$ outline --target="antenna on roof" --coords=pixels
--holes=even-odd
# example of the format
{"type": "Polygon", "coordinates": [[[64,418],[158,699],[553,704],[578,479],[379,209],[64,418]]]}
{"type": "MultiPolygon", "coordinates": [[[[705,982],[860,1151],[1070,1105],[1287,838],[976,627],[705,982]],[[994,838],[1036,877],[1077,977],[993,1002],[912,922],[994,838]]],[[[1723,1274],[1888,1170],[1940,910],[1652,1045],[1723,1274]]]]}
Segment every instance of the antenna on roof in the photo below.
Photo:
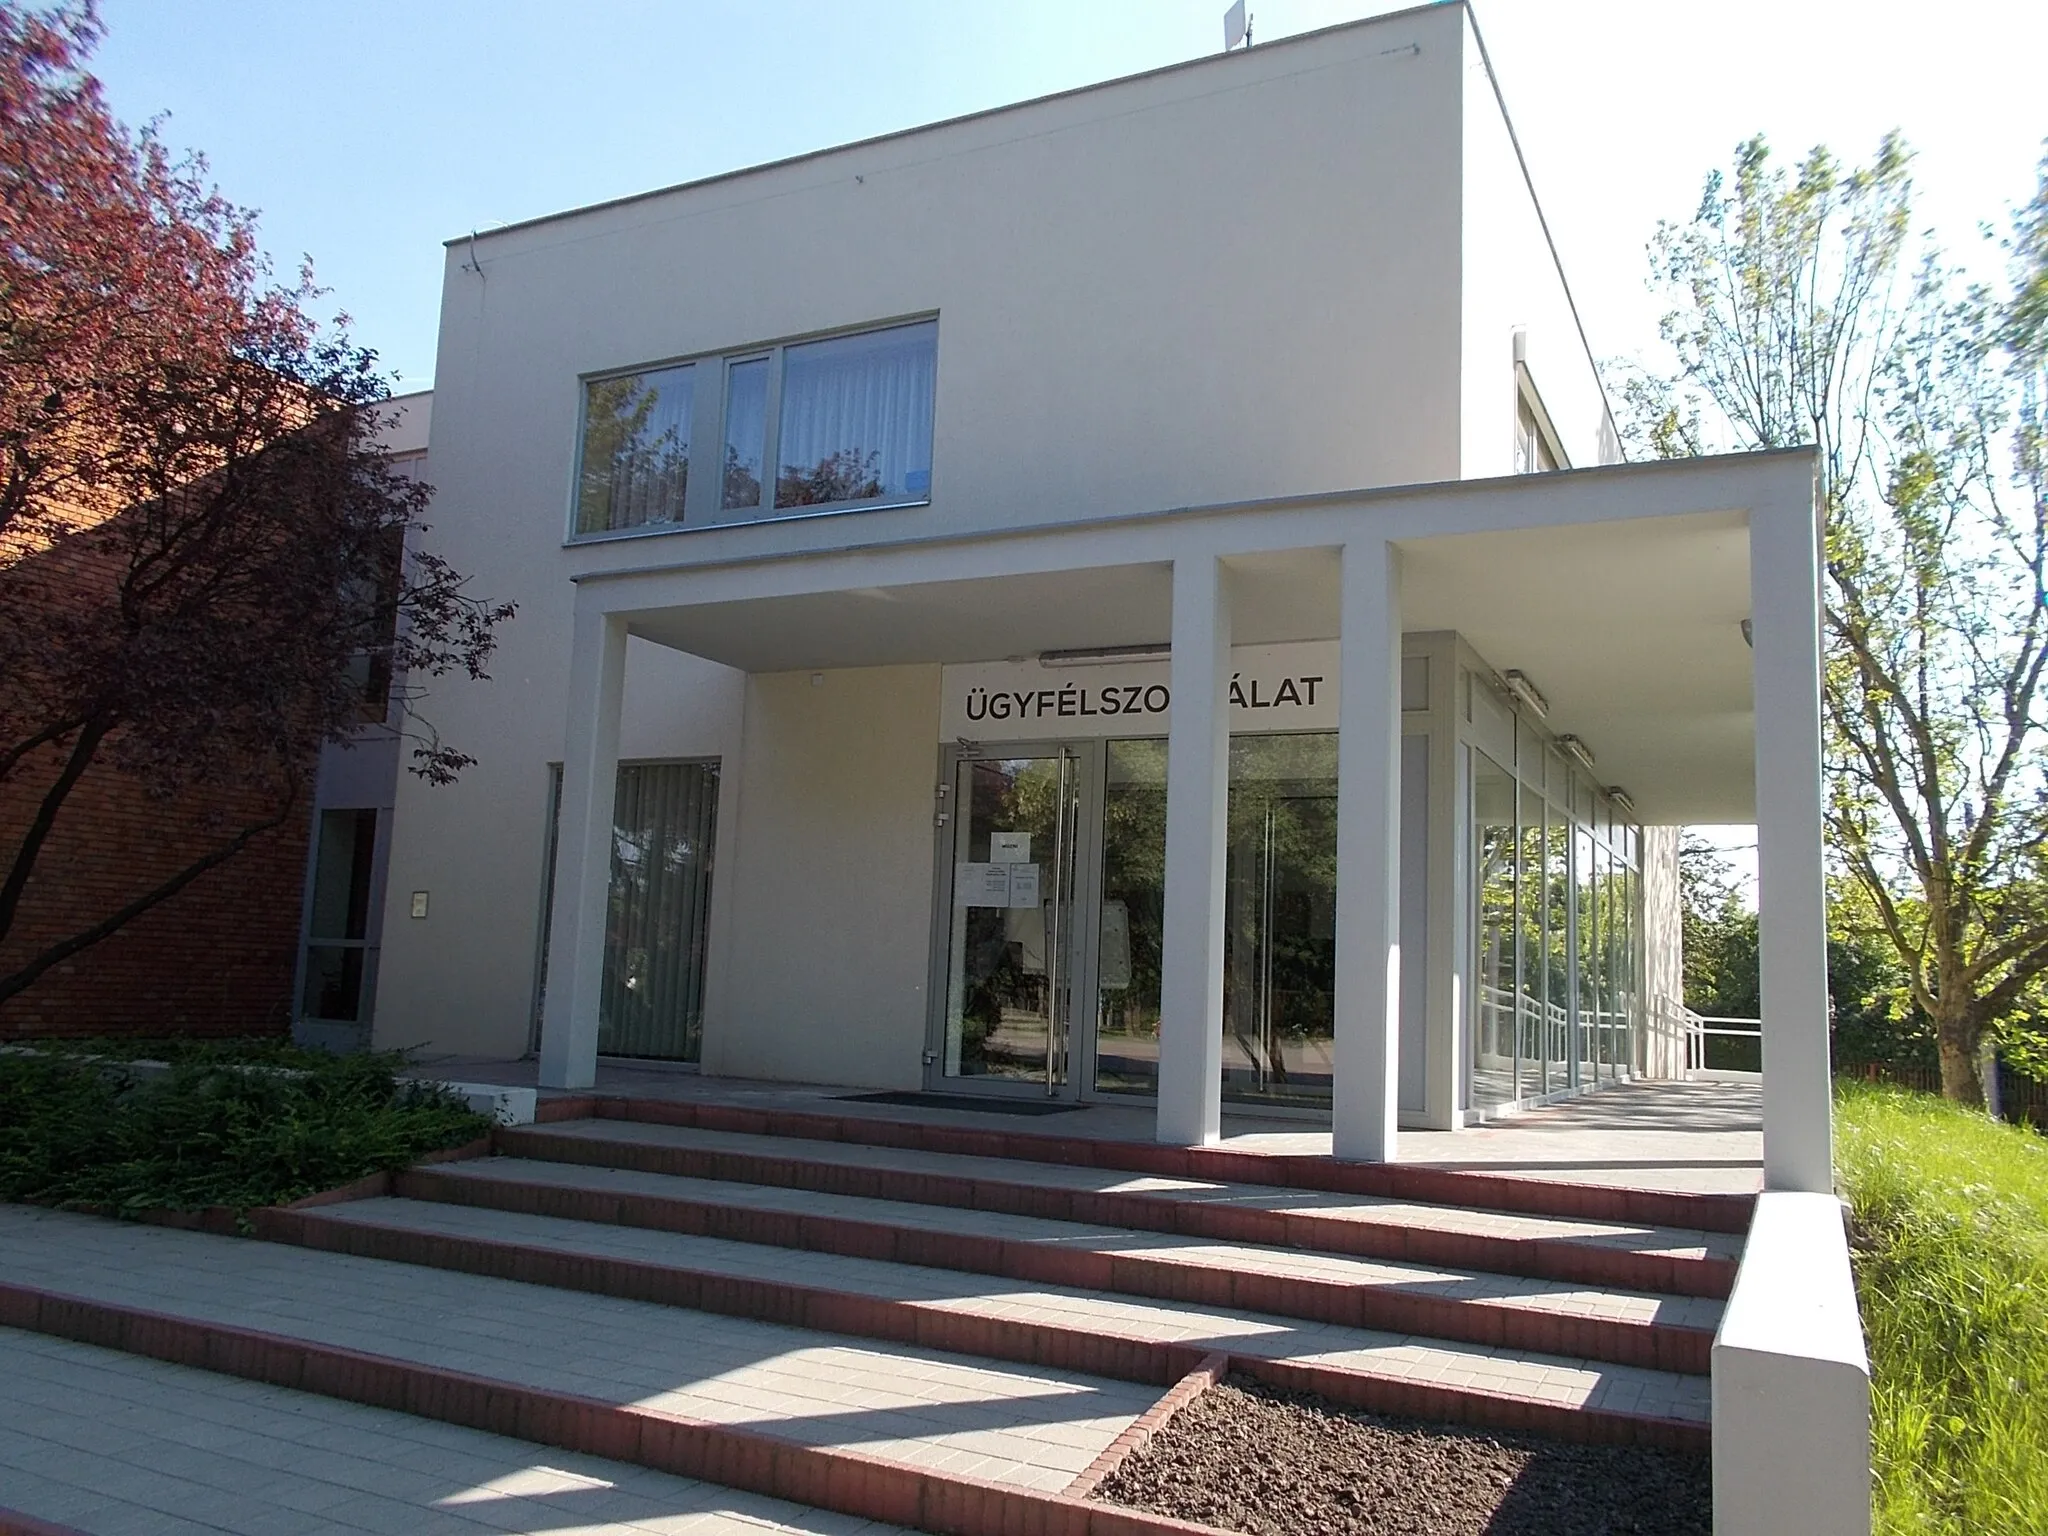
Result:
{"type": "Polygon", "coordinates": [[[1247,47],[1251,46],[1253,18],[1247,11],[1246,0],[1234,0],[1224,16],[1225,51],[1231,51],[1241,43],[1247,47]]]}

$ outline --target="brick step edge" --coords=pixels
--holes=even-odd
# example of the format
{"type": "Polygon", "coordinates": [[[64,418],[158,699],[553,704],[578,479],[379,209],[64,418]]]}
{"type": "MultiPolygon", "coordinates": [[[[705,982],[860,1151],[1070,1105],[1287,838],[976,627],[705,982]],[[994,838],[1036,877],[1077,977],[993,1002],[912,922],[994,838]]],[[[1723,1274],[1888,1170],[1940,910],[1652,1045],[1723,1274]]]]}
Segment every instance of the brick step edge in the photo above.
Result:
{"type": "MultiPolygon", "coordinates": [[[[965,1312],[925,1302],[881,1298],[788,1282],[708,1273],[655,1263],[370,1223],[311,1212],[256,1212],[256,1234],[267,1241],[625,1299],[969,1356],[1164,1386],[1198,1367],[1210,1348],[1064,1324],[965,1312]]],[[[1709,1428],[1703,1423],[1575,1407],[1467,1388],[1414,1382],[1336,1366],[1314,1367],[1227,1352],[1227,1367],[1277,1386],[1301,1386],[1311,1371],[1316,1392],[1345,1406],[1430,1420],[1534,1432],[1571,1442],[1639,1444],[1688,1449],[1706,1446],[1709,1428]]]]}
{"type": "Polygon", "coordinates": [[[399,1175],[393,1189],[401,1198],[603,1225],[621,1226],[1050,1284],[1179,1303],[1238,1309],[1337,1325],[1526,1350],[1697,1375],[1709,1374],[1713,1332],[1670,1324],[1592,1317],[1483,1299],[1455,1299],[1386,1286],[1233,1269],[1149,1255],[1114,1255],[837,1217],[784,1212],[655,1194],[619,1193],[506,1179],[467,1177],[423,1169],[399,1175]]]}
{"type": "Polygon", "coordinates": [[[1080,1498],[1090,1497],[1098,1486],[1141,1449],[1177,1415],[1228,1374],[1230,1360],[1226,1353],[1211,1353],[1181,1379],[1156,1404],[1127,1428],[1064,1490],[1067,1497],[1080,1498]]]}
{"type": "Polygon", "coordinates": [[[1014,1130],[998,1130],[819,1112],[594,1094],[543,1100],[535,1118],[541,1122],[597,1117],[762,1135],[896,1147],[940,1153],[1103,1168],[1159,1175],[1396,1198],[1502,1212],[1629,1222],[1740,1235],[1747,1232],[1756,1200],[1751,1194],[1642,1190],[1401,1164],[1352,1162],[1304,1154],[1244,1152],[1217,1147],[1178,1147],[1014,1130]]]}
{"type": "Polygon", "coordinates": [[[1067,1189],[1031,1183],[1021,1171],[1017,1182],[953,1174],[835,1164],[795,1155],[582,1137],[535,1126],[494,1131],[494,1143],[501,1154],[539,1160],[933,1206],[954,1207],[1342,1255],[1439,1264],[1455,1268],[1722,1300],[1731,1293],[1737,1265],[1732,1260],[1645,1253],[1563,1238],[1506,1237],[1376,1220],[1369,1216],[1334,1216],[1197,1201],[1165,1194],[1067,1189]]]}
{"type": "Polygon", "coordinates": [[[0,1536],[88,1536],[88,1534],[73,1527],[43,1520],[16,1510],[0,1507],[0,1536]]]}
{"type": "Polygon", "coordinates": [[[1128,1509],[945,1474],[849,1451],[810,1446],[759,1431],[697,1421],[678,1415],[551,1391],[230,1325],[205,1322],[0,1282],[0,1324],[222,1374],[436,1420],[944,1536],[1231,1536],[1215,1528],[1128,1509]]]}

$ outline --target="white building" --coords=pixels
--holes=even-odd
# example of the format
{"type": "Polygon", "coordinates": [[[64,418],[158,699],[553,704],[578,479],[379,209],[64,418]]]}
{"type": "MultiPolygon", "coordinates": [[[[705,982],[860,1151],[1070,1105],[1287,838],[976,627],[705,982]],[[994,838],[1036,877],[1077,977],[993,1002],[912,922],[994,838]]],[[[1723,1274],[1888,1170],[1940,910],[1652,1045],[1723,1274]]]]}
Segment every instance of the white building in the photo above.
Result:
{"type": "Polygon", "coordinates": [[[600,1055],[695,1063],[705,1074],[1045,1098],[1156,1098],[1162,1139],[1212,1139],[1223,1104],[1333,1120],[1339,1155],[1391,1156],[1397,1122],[1444,1128],[1624,1076],[1676,1071],[1658,1000],[1678,995],[1675,825],[1759,821],[1770,1058],[1766,1151],[1774,1188],[1825,1188],[1828,1132],[1819,835],[1815,509],[1806,454],[1618,467],[1611,417],[1469,13],[1454,3],[1401,13],[451,242],[431,428],[432,540],[486,595],[519,602],[487,684],[437,684],[426,713],[477,765],[442,790],[400,775],[384,833],[389,886],[374,963],[376,1044],[503,1060],[538,1050],[545,1085],[589,1084],[600,1055]]]}

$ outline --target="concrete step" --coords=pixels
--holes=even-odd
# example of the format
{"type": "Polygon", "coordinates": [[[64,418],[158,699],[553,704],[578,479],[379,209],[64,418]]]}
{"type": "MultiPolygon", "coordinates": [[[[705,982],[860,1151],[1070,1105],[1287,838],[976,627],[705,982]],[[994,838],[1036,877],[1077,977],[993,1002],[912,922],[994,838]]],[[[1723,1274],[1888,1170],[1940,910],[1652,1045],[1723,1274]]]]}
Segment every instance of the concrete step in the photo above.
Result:
{"type": "Polygon", "coordinates": [[[1180,1147],[1017,1128],[951,1123],[953,1117],[849,1105],[837,1113],[765,1105],[596,1094],[549,1097],[541,1102],[537,1117],[543,1121],[600,1117],[803,1139],[908,1148],[939,1153],[1099,1168],[1213,1182],[1247,1183],[1480,1209],[1742,1234],[1754,1210],[1754,1195],[1657,1190],[1545,1179],[1507,1171],[1337,1161],[1331,1157],[1246,1145],[1180,1147]]]}
{"type": "Polygon", "coordinates": [[[1062,1287],[979,1282],[955,1272],[833,1254],[807,1254],[797,1278],[788,1252],[748,1243],[474,1207],[381,1197],[281,1215],[268,1235],[339,1251],[728,1313],[1161,1384],[1172,1382],[1214,1351],[1277,1385],[1310,1386],[1341,1402],[1382,1411],[1545,1431],[1568,1438],[1690,1445],[1705,1444],[1709,1384],[1700,1376],[1541,1353],[1062,1287]]]}
{"type": "MultiPolygon", "coordinates": [[[[19,1330],[0,1328],[0,1505],[55,1529],[104,1536],[147,1531],[156,1536],[276,1536],[319,1531],[351,1536],[483,1536],[573,1528],[583,1536],[641,1536],[686,1528],[695,1536],[898,1536],[898,1528],[459,1426],[19,1330]]],[[[17,1522],[0,1512],[0,1530],[17,1522]]]]}
{"type": "Polygon", "coordinates": [[[1171,1301],[1702,1374],[1722,1308],[1717,1301],[1240,1244],[949,1207],[937,1207],[502,1156],[420,1169],[400,1176],[394,1192],[408,1198],[633,1227],[1171,1301]]]}
{"type": "MultiPolygon", "coordinates": [[[[359,1358],[418,1367],[452,1391],[481,1382],[536,1394],[544,1421],[550,1404],[630,1407],[694,1425],[740,1430],[782,1446],[845,1454],[914,1471],[960,1473],[987,1484],[1034,1494],[1058,1494],[1152,1404],[1158,1388],[1077,1371],[1008,1363],[615,1297],[302,1248],[0,1204],[0,1323],[31,1328],[19,1308],[62,1319],[65,1304],[104,1304],[180,1321],[260,1334],[257,1340],[229,1337],[222,1369],[241,1351],[260,1357],[278,1338],[359,1358]]],[[[148,1322],[120,1336],[147,1343],[148,1322]]],[[[756,1486],[713,1471],[711,1481],[756,1486]]]]}
{"type": "Polygon", "coordinates": [[[1727,1233],[1626,1222],[1491,1211],[1370,1196],[959,1154],[598,1117],[496,1131],[497,1150],[514,1157],[995,1213],[1324,1253],[1386,1259],[1678,1296],[1725,1298],[1733,1284],[1741,1240],[1727,1233]]]}

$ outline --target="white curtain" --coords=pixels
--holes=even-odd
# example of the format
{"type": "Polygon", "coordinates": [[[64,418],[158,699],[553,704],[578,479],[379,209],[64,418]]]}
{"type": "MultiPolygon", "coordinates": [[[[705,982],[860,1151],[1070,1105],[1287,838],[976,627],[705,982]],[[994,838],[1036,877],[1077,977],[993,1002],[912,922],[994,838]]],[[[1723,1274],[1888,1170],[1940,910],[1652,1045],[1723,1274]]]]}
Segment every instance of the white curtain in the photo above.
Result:
{"type": "Polygon", "coordinates": [[[775,506],[784,507],[929,494],[937,324],[923,323],[789,347],[785,349],[775,506]]]}

